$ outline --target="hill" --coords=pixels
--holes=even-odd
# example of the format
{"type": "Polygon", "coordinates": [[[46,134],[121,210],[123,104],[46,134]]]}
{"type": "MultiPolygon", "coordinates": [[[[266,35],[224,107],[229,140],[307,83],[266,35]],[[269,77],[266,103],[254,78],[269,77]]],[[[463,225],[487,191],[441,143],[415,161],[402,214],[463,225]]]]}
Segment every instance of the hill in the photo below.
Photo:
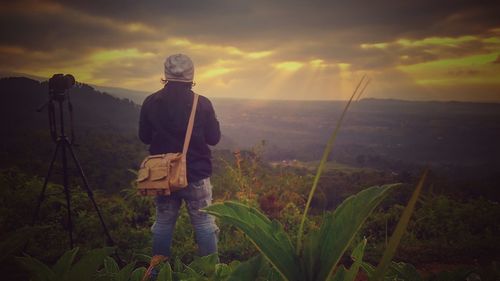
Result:
{"type": "MultiPolygon", "coordinates": [[[[115,98],[110,95],[99,92],[87,85],[81,84],[71,90],[70,99],[74,108],[74,127],[76,144],[75,150],[90,180],[92,186],[109,190],[118,190],[128,185],[133,176],[128,170],[133,167],[145,153],[144,146],[138,142],[136,135],[140,107],[128,100],[115,98]]],[[[17,168],[40,176],[44,176],[56,144],[51,140],[49,132],[47,109],[42,112],[37,112],[37,108],[48,100],[48,86],[46,82],[40,82],[27,78],[18,77],[0,79],[0,93],[4,102],[0,103],[0,124],[2,128],[1,157],[0,168],[17,168]]],[[[66,102],[64,107],[66,132],[70,136],[70,119],[66,102]]],[[[57,182],[60,177],[58,173],[60,169],[57,165],[52,179],[57,182]]]]}

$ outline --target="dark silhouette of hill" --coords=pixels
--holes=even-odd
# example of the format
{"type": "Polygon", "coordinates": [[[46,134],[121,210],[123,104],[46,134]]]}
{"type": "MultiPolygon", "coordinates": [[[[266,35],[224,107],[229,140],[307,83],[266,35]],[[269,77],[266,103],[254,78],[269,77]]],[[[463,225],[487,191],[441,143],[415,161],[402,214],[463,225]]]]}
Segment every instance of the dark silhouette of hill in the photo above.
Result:
{"type": "MultiPolygon", "coordinates": [[[[120,99],[126,99],[130,100],[139,105],[141,105],[144,99],[148,94],[148,92],[126,89],[117,87],[113,87],[87,84],[96,90],[100,92],[107,93],[112,96],[116,97],[120,99]]],[[[0,78],[19,77],[23,77],[35,80],[40,82],[47,81],[49,77],[42,77],[23,73],[7,71],[0,71],[0,78]]]]}
{"type": "MultiPolygon", "coordinates": [[[[75,125],[80,128],[94,128],[101,129],[110,127],[116,130],[128,130],[137,128],[137,123],[140,107],[129,100],[125,99],[119,99],[107,94],[99,92],[90,86],[83,84],[79,84],[70,90],[70,99],[74,108],[75,125]]],[[[48,86],[47,82],[39,82],[28,78],[18,77],[13,78],[6,78],[0,79],[0,89],[3,101],[0,106],[1,110],[1,124],[13,129],[26,128],[34,129],[39,127],[42,123],[47,124],[46,114],[35,112],[38,107],[48,100],[48,86]]]]}
{"type": "MultiPolygon", "coordinates": [[[[116,98],[97,91],[85,84],[79,84],[70,90],[69,96],[74,108],[74,126],[77,145],[75,150],[93,186],[97,188],[112,190],[117,190],[128,186],[134,175],[126,170],[134,167],[145,152],[144,146],[140,144],[136,136],[138,119],[140,107],[129,100],[116,98]]],[[[10,168],[14,167],[41,176],[45,175],[55,145],[50,138],[47,108],[42,112],[36,112],[37,108],[48,100],[48,87],[47,82],[40,82],[27,78],[15,77],[0,79],[0,93],[2,100],[0,107],[0,123],[2,128],[1,157],[0,168],[10,168]]],[[[66,100],[64,108],[67,135],[70,135],[69,125],[70,117],[68,113],[66,100]]],[[[55,182],[59,182],[60,176],[57,171],[53,177],[55,182]]]]}

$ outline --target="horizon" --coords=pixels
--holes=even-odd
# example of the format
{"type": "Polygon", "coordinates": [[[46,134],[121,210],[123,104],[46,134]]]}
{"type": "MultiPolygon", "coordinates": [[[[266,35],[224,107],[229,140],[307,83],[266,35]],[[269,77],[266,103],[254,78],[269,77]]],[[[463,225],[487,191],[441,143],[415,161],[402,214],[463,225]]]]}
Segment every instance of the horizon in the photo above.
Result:
{"type": "MultiPolygon", "coordinates": [[[[461,103],[484,104],[500,104],[500,100],[485,101],[463,100],[421,100],[411,99],[395,98],[373,97],[369,97],[361,96],[360,100],[353,100],[353,102],[368,101],[370,100],[385,101],[414,102],[419,103],[461,103]]],[[[220,99],[239,100],[259,101],[280,102],[280,101],[287,102],[346,102],[350,99],[291,99],[279,98],[281,99],[263,98],[220,96],[213,96],[209,98],[220,100],[220,99]]],[[[128,99],[139,105],[132,98],[111,92],[113,89],[125,91],[135,92],[138,94],[143,94],[144,98],[153,93],[124,88],[102,85],[95,85],[78,81],[76,82],[82,84],[92,87],[96,91],[109,94],[110,95],[120,99],[128,99]],[[102,90],[104,89],[110,89],[108,90],[102,90]]],[[[48,81],[48,78],[42,77],[35,77],[27,74],[17,73],[14,75],[10,75],[0,74],[0,79],[7,78],[28,78],[40,82],[40,83],[48,81]]]]}
{"type": "MultiPolygon", "coordinates": [[[[359,100],[353,100],[353,102],[368,101],[370,100],[385,101],[414,102],[419,103],[460,103],[483,104],[500,104],[500,100],[485,101],[465,100],[424,100],[396,98],[374,97],[365,97],[363,94],[359,100]]],[[[242,97],[220,96],[213,96],[209,98],[220,100],[220,99],[239,100],[259,101],[280,102],[280,101],[287,102],[346,102],[350,99],[286,99],[284,98],[276,99],[261,97],[254,98],[252,97],[242,97]]],[[[95,85],[83,82],[77,81],[77,83],[92,87],[96,91],[105,93],[120,99],[128,99],[139,105],[130,97],[120,94],[113,93],[112,90],[118,90],[131,92],[143,95],[146,97],[155,92],[144,92],[132,89],[123,88],[104,85],[95,85]]],[[[47,82],[49,78],[32,76],[28,74],[17,73],[14,75],[10,75],[0,74],[0,79],[7,78],[26,78],[41,82],[47,82]]]]}
{"type": "Polygon", "coordinates": [[[443,3],[438,7],[431,1],[411,1],[400,4],[391,3],[318,1],[309,3],[298,1],[287,1],[285,6],[279,3],[255,1],[251,3],[215,0],[207,2],[185,1],[181,3],[129,2],[124,3],[87,1],[24,0],[0,4],[1,23],[0,60],[0,72],[24,73],[28,75],[48,77],[55,73],[71,73],[79,80],[91,85],[101,85],[151,93],[160,88],[165,57],[175,53],[185,53],[194,60],[196,89],[207,97],[218,97],[281,100],[347,100],[358,82],[365,74],[371,82],[363,96],[373,98],[430,101],[500,102],[500,20],[495,13],[500,7],[494,0],[479,5],[472,3],[443,3]]]}

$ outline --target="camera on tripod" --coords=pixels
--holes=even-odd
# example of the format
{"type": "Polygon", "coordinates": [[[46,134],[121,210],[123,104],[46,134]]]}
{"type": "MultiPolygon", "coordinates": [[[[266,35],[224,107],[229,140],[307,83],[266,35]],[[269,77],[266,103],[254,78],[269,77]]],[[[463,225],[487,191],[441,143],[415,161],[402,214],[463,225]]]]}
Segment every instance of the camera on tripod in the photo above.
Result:
{"type": "Polygon", "coordinates": [[[50,100],[51,99],[59,101],[64,101],[66,92],[68,90],[75,84],[75,77],[70,74],[62,75],[64,74],[55,74],[49,79],[48,83],[50,100]]]}
{"type": "Polygon", "coordinates": [[[46,108],[48,112],[49,126],[51,137],[56,145],[42,189],[39,197],[37,206],[33,216],[32,225],[36,222],[40,208],[45,196],[45,192],[54,166],[54,163],[57,159],[58,152],[61,152],[63,182],[68,218],[67,224],[70,244],[72,250],[74,243],[73,238],[73,227],[71,215],[70,192],[70,187],[68,167],[68,152],[72,159],[83,182],[83,186],[97,213],[105,234],[107,236],[109,245],[114,245],[114,242],[108,230],[101,213],[95,201],[87,179],[73,149],[74,141],[73,108],[70,98],[69,89],[75,85],[75,78],[70,74],[55,74],[48,80],[49,95],[49,99],[36,110],[39,112],[46,108]],[[67,96],[67,103],[70,120],[69,125],[71,132],[71,138],[66,135],[66,131],[67,123],[65,126],[64,113],[67,112],[63,109],[65,102],[67,96]]]}

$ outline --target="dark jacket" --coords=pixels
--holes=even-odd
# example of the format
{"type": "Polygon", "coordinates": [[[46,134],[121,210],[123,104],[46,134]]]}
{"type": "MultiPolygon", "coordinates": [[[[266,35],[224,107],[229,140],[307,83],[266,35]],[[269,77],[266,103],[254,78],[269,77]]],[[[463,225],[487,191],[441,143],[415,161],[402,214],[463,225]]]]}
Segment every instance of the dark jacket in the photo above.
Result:
{"type": "MultiPolygon", "coordinates": [[[[175,83],[169,82],[164,88],[146,98],[142,105],[139,126],[139,136],[142,142],[150,145],[149,149],[150,155],[159,154],[181,152],[182,150],[189,117],[191,111],[194,94],[185,83],[175,83]]],[[[219,124],[212,105],[210,101],[205,97],[200,95],[198,102],[192,136],[187,155],[187,174],[188,182],[195,182],[210,176],[212,172],[211,156],[211,152],[208,145],[216,145],[219,141],[221,136],[219,124]]]]}

